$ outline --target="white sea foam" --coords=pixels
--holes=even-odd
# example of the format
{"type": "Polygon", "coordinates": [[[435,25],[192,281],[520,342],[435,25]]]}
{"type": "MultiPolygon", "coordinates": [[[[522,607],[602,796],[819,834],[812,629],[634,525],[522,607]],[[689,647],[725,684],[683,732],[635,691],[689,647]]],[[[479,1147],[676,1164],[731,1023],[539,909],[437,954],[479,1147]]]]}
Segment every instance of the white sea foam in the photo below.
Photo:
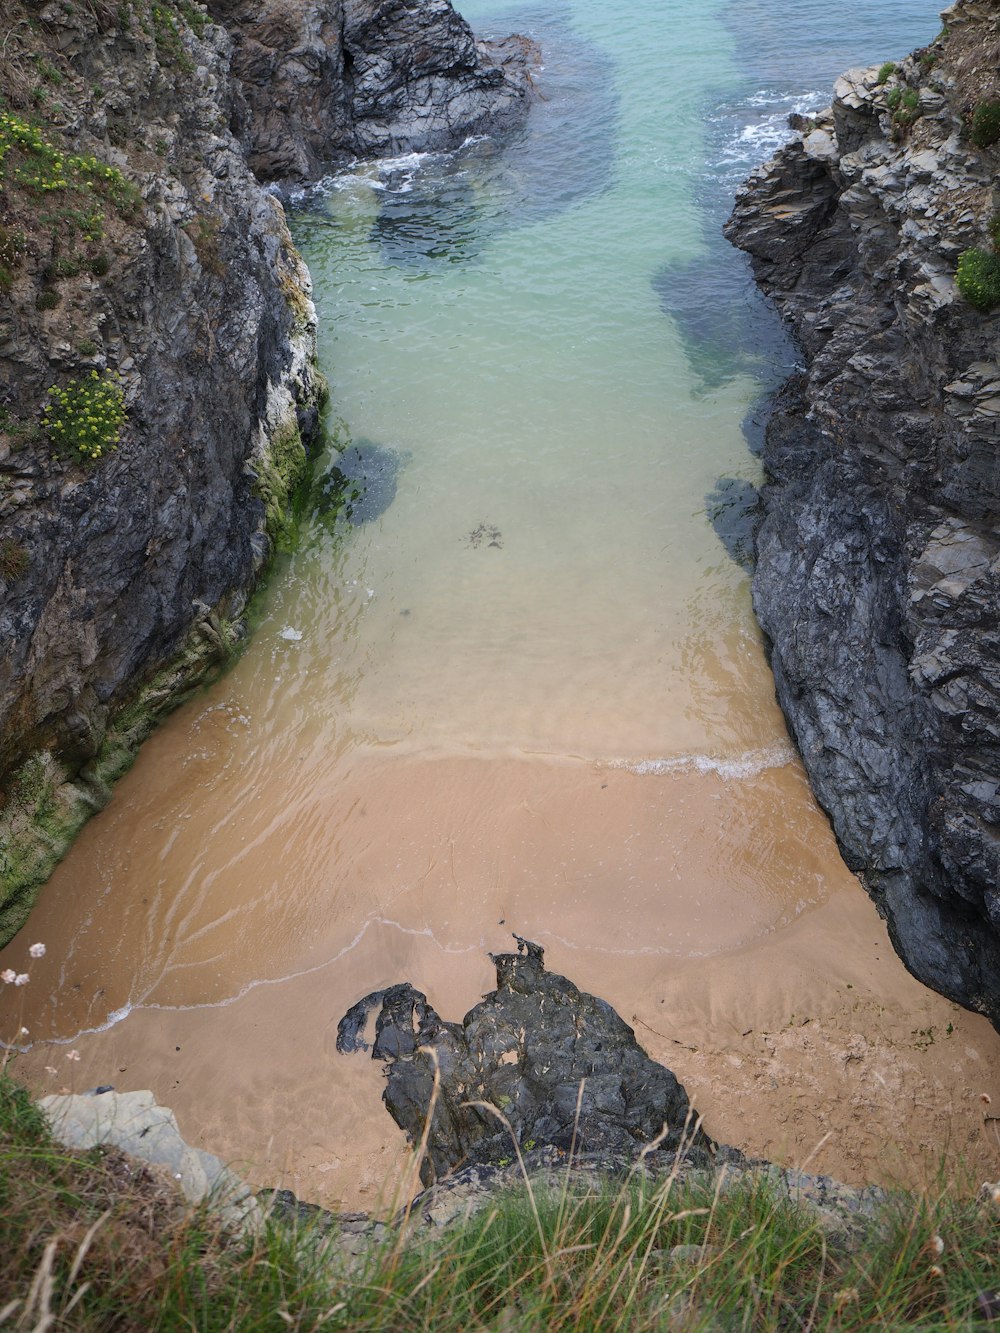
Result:
{"type": "Polygon", "coordinates": [[[641,775],[662,775],[688,771],[715,774],[726,780],[741,780],[753,777],[768,770],[784,767],[794,761],[795,752],[787,743],[745,752],[739,756],[725,757],[697,754],[639,760],[618,760],[610,762],[607,767],[626,770],[641,775]]]}
{"type": "Polygon", "coordinates": [[[809,92],[804,94],[781,94],[767,89],[754,92],[734,107],[727,107],[724,113],[710,118],[717,123],[736,123],[735,131],[726,138],[714,166],[740,179],[749,169],[773,156],[794,134],[788,124],[788,117],[793,114],[808,116],[816,114],[829,104],[830,90],[809,92]]]}
{"type": "Polygon", "coordinates": [[[285,625],[279,633],[279,636],[282,640],[295,642],[300,641],[303,637],[303,632],[291,626],[285,625]]]}
{"type": "MultiPolygon", "coordinates": [[[[427,937],[445,954],[458,954],[483,951],[487,946],[484,938],[469,944],[450,944],[439,941],[431,927],[410,927],[379,914],[368,917],[353,938],[333,955],[314,965],[277,977],[251,979],[234,993],[219,999],[197,1003],[172,1005],[141,1000],[131,1001],[110,1012],[104,1021],[96,1025],[84,1028],[69,1036],[44,1038],[47,1044],[73,1046],[83,1037],[104,1033],[133,1014],[145,1010],[164,1012],[190,1012],[231,1007],[257,988],[268,986],[279,986],[322,971],[334,965],[360,945],[372,927],[383,926],[406,935],[427,937]]],[[[0,1048],[25,1053],[31,1050],[34,1042],[20,1046],[0,1041],[0,1048]]]]}

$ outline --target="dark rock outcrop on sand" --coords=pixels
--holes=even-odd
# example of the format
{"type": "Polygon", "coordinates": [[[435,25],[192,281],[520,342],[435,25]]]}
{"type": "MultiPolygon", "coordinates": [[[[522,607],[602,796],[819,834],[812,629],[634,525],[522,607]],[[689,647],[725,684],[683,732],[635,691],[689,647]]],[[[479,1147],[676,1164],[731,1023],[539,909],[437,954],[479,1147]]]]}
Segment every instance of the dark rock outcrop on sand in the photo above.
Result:
{"type": "Polygon", "coordinates": [[[209,0],[213,16],[228,27],[235,37],[234,67],[247,106],[234,125],[245,145],[251,166],[261,179],[286,184],[307,181],[349,158],[454,149],[471,135],[507,129],[525,120],[532,95],[531,69],[539,55],[532,41],[515,35],[498,42],[477,41],[465,20],[444,0],[264,0],[209,0]]]}
{"type": "Polygon", "coordinates": [[[967,127],[974,106],[997,93],[996,7],[962,2],[945,11],[945,35],[879,83],[876,69],[850,71],[836,83],[832,110],[800,127],[799,137],[750,178],[739,195],[726,235],[751,256],[756,279],[789,321],[809,363],[779,396],[766,438],[763,524],[758,533],[753,603],[770,643],[777,692],[819,800],[831,817],[843,854],[873,898],[907,967],[927,985],[1000,1023],[1000,317],[971,308],[953,283],[958,255],[968,247],[990,248],[998,152],[972,143],[967,127]]]}
{"type": "Polygon", "coordinates": [[[541,948],[516,936],[519,952],[494,955],[498,986],[458,1024],[443,1021],[423,995],[406,982],[369,995],[349,1010],[339,1024],[337,1047],[342,1052],[368,1050],[386,1065],[385,1107],[414,1144],[420,1144],[430,1106],[435,1107],[420,1172],[425,1186],[468,1163],[506,1165],[514,1157],[514,1141],[526,1152],[543,1146],[624,1161],[634,1160],[648,1144],[658,1153],[683,1154],[701,1165],[712,1159],[716,1147],[701,1129],[684,1090],[670,1071],[650,1059],[636,1042],[633,1031],[604,1000],[580,991],[570,980],[545,970],[541,948]],[[373,1012],[376,1016],[373,1044],[363,1035],[373,1012]]]}

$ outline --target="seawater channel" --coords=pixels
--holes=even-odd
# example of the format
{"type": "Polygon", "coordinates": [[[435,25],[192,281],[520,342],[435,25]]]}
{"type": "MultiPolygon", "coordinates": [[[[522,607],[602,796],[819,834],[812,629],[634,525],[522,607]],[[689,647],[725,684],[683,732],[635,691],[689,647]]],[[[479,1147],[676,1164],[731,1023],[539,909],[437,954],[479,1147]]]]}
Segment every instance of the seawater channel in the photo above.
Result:
{"type": "Polygon", "coordinates": [[[317,499],[294,555],[280,559],[252,646],[221,682],[169,719],[51,879],[27,928],[0,957],[20,972],[31,940],[48,946],[16,997],[28,1036],[18,1067],[36,1088],[151,1087],[192,1141],[242,1165],[258,1184],[285,1184],[320,1202],[370,1205],[392,1194],[403,1142],[380,1105],[378,1068],[335,1051],[336,1020],[361,994],[405,978],[456,1019],[492,984],[486,951],[506,948],[513,930],[545,945],[548,965],[610,1001],[687,1086],[711,1133],[748,1150],[862,1179],[909,1173],[948,1150],[986,1164],[998,1146],[983,1124],[981,1094],[1000,1096],[993,1029],[917,985],[894,956],[875,912],[843,864],[786,735],[749,599],[747,494],[760,475],[753,452],[765,395],[794,364],[795,352],[718,232],[738,180],[784,138],[787,112],[822,107],[840,69],[899,56],[936,32],[936,3],[740,3],[562,0],[497,8],[474,0],[464,10],[480,32],[524,31],[542,45],[541,95],[522,134],[467,143],[459,152],[359,164],[296,200],[290,221],[314,279],[322,351],[344,455],[323,460],[368,481],[349,514],[317,499]]]}

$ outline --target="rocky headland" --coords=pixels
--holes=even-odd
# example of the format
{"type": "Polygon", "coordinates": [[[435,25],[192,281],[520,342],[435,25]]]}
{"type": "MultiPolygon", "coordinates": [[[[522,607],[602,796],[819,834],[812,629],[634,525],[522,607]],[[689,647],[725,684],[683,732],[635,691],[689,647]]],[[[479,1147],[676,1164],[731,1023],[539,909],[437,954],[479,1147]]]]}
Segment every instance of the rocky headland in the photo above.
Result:
{"type": "Polygon", "coordinates": [[[996,112],[1000,17],[994,4],[961,0],[943,13],[944,29],[934,43],[897,64],[850,71],[837,81],[830,110],[798,125],[797,138],[751,176],[740,193],[725,233],[751,257],[755,278],[793,329],[807,364],[778,395],[763,450],[766,474],[752,595],[769,644],[777,692],[818,799],[831,818],[842,852],[885,917],[894,945],[910,970],[927,985],[1000,1023],[1000,367],[1000,321],[985,300],[972,305],[955,282],[960,255],[974,249],[989,257],[997,234],[997,140],[990,117],[996,112]]]}
{"type": "Polygon", "coordinates": [[[526,114],[531,92],[531,45],[516,38],[494,47],[478,41],[446,0],[403,6],[364,0],[248,4],[216,0],[207,8],[187,0],[27,4],[3,5],[0,123],[0,734],[0,942],[21,926],[37,890],[81,823],[108,800],[111,784],[155,722],[227,658],[244,635],[247,600],[289,522],[292,500],[318,436],[324,386],[315,363],[315,318],[308,276],[292,244],[280,202],[262,181],[299,185],[354,155],[456,146],[467,135],[513,124],[526,114]]]}

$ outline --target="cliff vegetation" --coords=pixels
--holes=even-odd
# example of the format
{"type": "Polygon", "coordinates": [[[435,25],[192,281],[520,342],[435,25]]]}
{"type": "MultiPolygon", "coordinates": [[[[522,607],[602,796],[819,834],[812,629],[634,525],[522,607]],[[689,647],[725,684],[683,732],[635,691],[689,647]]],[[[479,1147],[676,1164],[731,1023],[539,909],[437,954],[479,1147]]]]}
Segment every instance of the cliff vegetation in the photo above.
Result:
{"type": "Polygon", "coordinates": [[[837,1227],[811,1207],[778,1196],[764,1177],[685,1178],[674,1170],[653,1178],[637,1172],[619,1180],[579,1177],[565,1167],[546,1183],[529,1177],[490,1198],[472,1215],[434,1229],[406,1209],[366,1247],[352,1239],[352,1219],[285,1222],[276,1212],[246,1235],[227,1230],[210,1207],[187,1209],[172,1180],[112,1147],[76,1152],[58,1146],[26,1093],[0,1072],[0,1318],[15,1327],[150,1333],[154,1330],[435,1330],[632,1330],[977,1328],[1000,1312],[993,1286],[1000,1256],[996,1188],[975,1195],[966,1184],[951,1182],[919,1198],[898,1195],[850,1228],[837,1227]]]}

